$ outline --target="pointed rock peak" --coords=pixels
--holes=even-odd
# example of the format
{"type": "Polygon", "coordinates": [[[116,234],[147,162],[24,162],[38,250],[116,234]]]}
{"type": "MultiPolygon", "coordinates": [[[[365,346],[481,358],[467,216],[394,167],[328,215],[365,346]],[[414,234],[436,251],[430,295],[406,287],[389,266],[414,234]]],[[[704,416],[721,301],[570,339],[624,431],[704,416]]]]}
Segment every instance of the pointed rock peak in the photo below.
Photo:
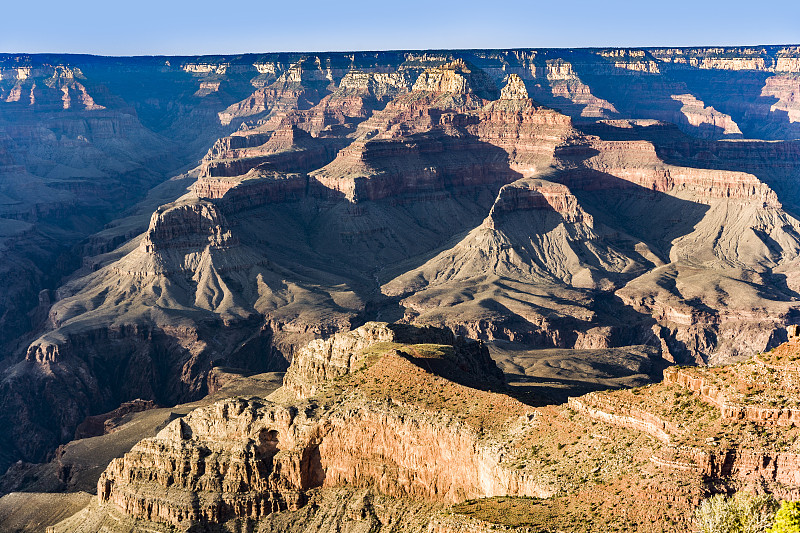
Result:
{"type": "Polygon", "coordinates": [[[516,74],[509,74],[505,80],[506,84],[502,89],[500,98],[503,100],[520,100],[528,98],[527,90],[522,79],[516,74]]]}
{"type": "Polygon", "coordinates": [[[422,92],[451,93],[474,93],[482,98],[492,100],[497,99],[498,90],[491,78],[481,69],[461,59],[457,59],[441,66],[427,69],[422,73],[414,84],[412,90],[422,92]]]}

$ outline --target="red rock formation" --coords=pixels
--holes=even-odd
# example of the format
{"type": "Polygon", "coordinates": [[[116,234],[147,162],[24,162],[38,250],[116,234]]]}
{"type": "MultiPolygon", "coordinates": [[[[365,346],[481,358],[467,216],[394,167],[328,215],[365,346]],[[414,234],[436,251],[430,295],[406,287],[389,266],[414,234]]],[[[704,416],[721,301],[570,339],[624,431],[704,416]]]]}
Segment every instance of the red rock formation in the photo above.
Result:
{"type": "Polygon", "coordinates": [[[153,401],[137,399],[128,402],[124,402],[117,408],[107,413],[87,417],[75,430],[75,440],[80,439],[107,434],[115,430],[120,418],[128,414],[144,411],[158,407],[153,401]]]}
{"type": "Polygon", "coordinates": [[[592,226],[592,217],[581,208],[576,198],[565,185],[538,180],[523,180],[502,188],[490,212],[490,217],[498,216],[502,213],[526,210],[553,210],[562,216],[564,220],[570,223],[584,222],[592,226]]]}
{"type": "MultiPolygon", "coordinates": [[[[244,143],[246,147],[227,150],[219,153],[217,158],[206,158],[201,168],[200,178],[211,177],[227,177],[244,175],[253,169],[273,170],[287,172],[309,170],[323,165],[333,158],[340,144],[322,141],[314,142],[309,134],[293,126],[287,126],[273,132],[267,141],[257,146],[249,146],[253,139],[261,140],[263,134],[250,135],[244,143]]],[[[227,141],[236,145],[240,142],[227,141]]]]}
{"type": "Polygon", "coordinates": [[[356,371],[365,363],[365,349],[376,344],[385,343],[445,344],[454,346],[458,358],[461,371],[473,376],[479,376],[484,384],[501,384],[504,378],[489,357],[488,351],[477,343],[454,336],[450,330],[442,328],[411,326],[403,324],[390,324],[375,322],[368,323],[350,332],[338,333],[327,339],[320,339],[312,341],[296,353],[284,378],[284,387],[301,398],[308,398],[317,393],[326,382],[356,371]]]}
{"type": "Polygon", "coordinates": [[[304,175],[261,171],[251,171],[243,176],[230,178],[200,177],[192,188],[199,197],[214,200],[222,200],[216,203],[222,211],[235,213],[251,208],[268,204],[299,200],[306,196],[308,185],[308,177],[304,175]]]}
{"type": "MultiPolygon", "coordinates": [[[[123,457],[114,460],[98,481],[98,502],[111,505],[131,517],[185,527],[192,524],[219,523],[232,518],[261,518],[274,512],[304,506],[308,490],[318,487],[370,487],[389,496],[456,502],[465,498],[504,494],[542,495],[547,491],[531,476],[503,465],[504,450],[482,438],[475,428],[396,400],[369,399],[350,395],[335,404],[321,402],[280,405],[258,400],[229,399],[197,410],[165,427],[156,437],[142,441],[123,457]]],[[[370,323],[350,333],[337,335],[327,341],[316,341],[297,354],[286,378],[287,387],[309,397],[335,379],[356,371],[365,361],[359,357],[364,349],[374,345],[379,354],[383,342],[405,340],[424,341],[455,340],[450,332],[429,328],[370,323]]],[[[479,344],[458,341],[451,361],[469,375],[481,376],[485,367],[496,368],[479,344]]],[[[397,363],[404,369],[425,372],[403,357],[386,355],[391,360],[374,365],[397,363]]],[[[436,364],[433,359],[422,364],[436,364]]]]}
{"type": "MultiPolygon", "coordinates": [[[[694,392],[704,401],[719,409],[721,417],[725,420],[733,422],[753,422],[759,424],[785,426],[795,426],[800,425],[800,408],[794,407],[768,407],[764,405],[747,405],[729,398],[725,390],[715,385],[713,378],[701,376],[696,372],[674,368],[665,370],[664,377],[665,382],[678,384],[694,392]]],[[[786,379],[791,383],[797,383],[797,372],[793,371],[786,379]]],[[[737,373],[732,373],[731,379],[742,379],[743,384],[747,383],[743,378],[739,378],[737,373]]],[[[754,365],[762,365],[758,358],[754,358],[754,365]]]]}
{"type": "Polygon", "coordinates": [[[653,463],[667,470],[689,471],[710,480],[731,479],[744,486],[767,486],[775,497],[781,499],[796,499],[800,494],[798,469],[800,465],[800,454],[795,453],[777,452],[773,450],[727,449],[715,450],[702,449],[694,447],[666,447],[657,451],[651,459],[653,463]]]}
{"type": "Polygon", "coordinates": [[[674,166],[666,164],[658,157],[654,145],[647,141],[604,141],[590,139],[586,142],[557,147],[555,155],[558,161],[567,171],[560,179],[570,187],[591,190],[623,188],[642,188],[653,191],[674,194],[686,192],[701,200],[707,198],[725,198],[755,201],[766,207],[781,207],[776,194],[771,188],[753,175],[742,172],[715,170],[715,171],[674,166]]]}
{"type": "Polygon", "coordinates": [[[515,175],[509,170],[504,158],[493,156],[491,150],[479,141],[466,142],[452,138],[444,131],[440,130],[399,141],[373,140],[342,150],[334,162],[311,174],[311,178],[327,189],[343,196],[354,202],[366,200],[374,200],[406,194],[423,193],[447,188],[472,187],[512,181],[515,175]],[[482,163],[478,161],[493,158],[493,163],[482,163]]]}
{"type": "Polygon", "coordinates": [[[591,394],[578,398],[569,398],[568,406],[572,409],[593,418],[615,426],[637,430],[645,433],[669,445],[673,435],[678,434],[680,430],[673,424],[658,417],[646,411],[639,409],[634,406],[616,404],[599,394],[591,394]]]}
{"type": "Polygon", "coordinates": [[[304,418],[291,409],[276,408],[260,413],[258,404],[241,401],[228,401],[194,412],[188,419],[174,421],[155,438],[142,441],[122,458],[114,460],[98,481],[98,497],[101,502],[110,502],[128,515],[152,521],[179,524],[183,522],[218,523],[236,517],[259,518],[276,511],[296,508],[304,503],[303,491],[319,485],[321,481],[309,461],[300,450],[289,449],[296,433],[308,432],[304,418]],[[198,506],[197,497],[202,494],[207,495],[200,500],[198,506]],[[142,487],[149,487],[147,493],[142,492],[142,487]]]}

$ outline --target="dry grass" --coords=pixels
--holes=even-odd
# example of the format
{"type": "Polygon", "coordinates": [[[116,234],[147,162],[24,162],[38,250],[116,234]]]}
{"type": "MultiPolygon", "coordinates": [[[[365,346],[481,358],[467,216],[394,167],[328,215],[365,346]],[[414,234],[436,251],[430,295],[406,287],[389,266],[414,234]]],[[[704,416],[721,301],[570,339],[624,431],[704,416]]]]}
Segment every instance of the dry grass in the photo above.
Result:
{"type": "Polygon", "coordinates": [[[782,345],[766,353],[759,354],[746,362],[718,367],[700,367],[685,368],[680,371],[704,379],[704,385],[717,389],[726,403],[748,406],[775,409],[800,408],[800,342],[794,341],[782,345]]]}
{"type": "Polygon", "coordinates": [[[766,363],[775,365],[788,366],[792,367],[796,370],[800,370],[800,340],[793,340],[777,347],[765,353],[756,356],[766,363]]]}
{"type": "Polygon", "coordinates": [[[662,478],[646,480],[632,476],[626,476],[601,486],[588,486],[569,495],[548,498],[498,497],[469,500],[453,507],[452,512],[495,524],[511,527],[527,527],[538,532],[585,532],[598,533],[639,531],[651,533],[666,532],[675,533],[689,531],[694,501],[702,495],[700,487],[681,480],[662,478]],[[675,497],[675,501],[670,501],[669,494],[675,497]]]}
{"type": "MultiPolygon", "coordinates": [[[[800,428],[794,427],[763,425],[752,423],[738,423],[722,419],[719,409],[701,399],[691,391],[678,385],[662,383],[642,388],[601,393],[598,398],[603,400],[597,407],[607,412],[622,412],[629,409],[639,410],[656,416],[671,425],[669,431],[672,444],[683,446],[697,446],[709,448],[745,447],[759,449],[769,448],[779,451],[800,451],[800,428]],[[706,441],[712,438],[713,442],[706,441]]],[[[698,373],[710,370],[697,368],[698,373]]]]}

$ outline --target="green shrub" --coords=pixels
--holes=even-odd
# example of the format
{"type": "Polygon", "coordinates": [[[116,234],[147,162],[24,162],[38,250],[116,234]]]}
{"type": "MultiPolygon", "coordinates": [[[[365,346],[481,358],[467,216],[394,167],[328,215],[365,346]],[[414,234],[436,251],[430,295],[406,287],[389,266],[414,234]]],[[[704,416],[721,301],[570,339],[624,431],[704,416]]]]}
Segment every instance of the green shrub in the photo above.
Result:
{"type": "Polygon", "coordinates": [[[800,501],[784,501],[775,515],[774,525],[770,531],[772,533],[800,533],[800,501]]]}
{"type": "Polygon", "coordinates": [[[716,495],[704,500],[695,512],[695,522],[701,533],[768,533],[777,507],[777,502],[770,496],[765,495],[759,496],[746,493],[738,493],[729,499],[723,495],[716,495]]]}

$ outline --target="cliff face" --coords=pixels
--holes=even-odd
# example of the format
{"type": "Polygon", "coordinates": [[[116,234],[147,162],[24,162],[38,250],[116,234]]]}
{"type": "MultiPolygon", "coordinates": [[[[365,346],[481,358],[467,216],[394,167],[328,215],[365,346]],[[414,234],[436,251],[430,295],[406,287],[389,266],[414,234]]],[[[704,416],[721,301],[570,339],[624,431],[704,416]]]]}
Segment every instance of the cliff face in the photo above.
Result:
{"type": "Polygon", "coordinates": [[[574,410],[611,425],[641,431],[666,444],[652,456],[651,462],[667,471],[683,471],[707,480],[726,480],[740,486],[760,486],[782,498],[795,498],[799,492],[797,466],[800,456],[796,446],[784,440],[787,435],[793,435],[800,421],[795,397],[797,368],[793,361],[798,351],[796,340],[767,353],[757,355],[744,363],[710,368],[668,368],[664,374],[664,382],[634,395],[624,392],[610,394],[596,393],[579,398],[570,399],[569,405],[574,410]]]}
{"type": "Polygon", "coordinates": [[[184,527],[193,523],[220,523],[236,517],[259,519],[276,512],[298,509],[307,502],[306,493],[315,487],[371,487],[389,496],[454,502],[469,498],[506,494],[539,495],[539,491],[514,472],[498,468],[499,456],[488,449],[476,445],[474,433],[399,415],[376,406],[349,406],[346,411],[328,414],[318,421],[307,419],[300,411],[258,408],[258,404],[226,402],[205,410],[197,410],[181,421],[173,422],[153,439],[140,442],[121,459],[114,460],[98,482],[99,503],[114,505],[126,515],[149,521],[169,523],[184,527]]]}
{"type": "MultiPolygon", "coordinates": [[[[358,380],[364,368],[376,381],[387,378],[398,368],[461,392],[471,390],[430,373],[417,364],[440,370],[456,369],[459,378],[480,379],[500,372],[479,344],[456,339],[446,330],[371,323],[346,334],[339,334],[327,342],[315,341],[297,354],[285,379],[286,392],[298,392],[309,401],[276,403],[254,399],[227,400],[196,411],[164,428],[156,437],[141,441],[122,458],[113,460],[98,482],[98,502],[135,519],[172,524],[183,528],[224,522],[233,518],[258,520],[281,511],[296,511],[307,503],[314,488],[365,487],[393,497],[453,502],[467,498],[507,494],[538,495],[547,490],[530,477],[505,467],[502,447],[478,434],[471,418],[464,422],[425,407],[408,397],[396,396],[390,388],[388,401],[342,377],[358,380]],[[431,343],[437,341],[457,342],[443,346],[431,343]],[[425,343],[410,346],[399,341],[425,343]]],[[[483,400],[504,401],[498,394],[475,391],[483,400]]],[[[523,405],[507,400],[505,404],[524,410],[523,405]]],[[[500,419],[514,419],[514,414],[500,413],[500,419]]]]}
{"type": "Polygon", "coordinates": [[[295,434],[304,432],[304,419],[295,420],[297,413],[286,409],[259,411],[257,404],[231,401],[217,404],[208,410],[197,410],[187,418],[172,423],[153,439],[142,441],[121,459],[114,460],[98,481],[98,497],[102,503],[109,502],[127,514],[150,521],[177,524],[184,522],[222,522],[236,516],[258,519],[273,512],[296,508],[303,503],[303,491],[320,485],[319,472],[314,471],[313,460],[303,459],[304,449],[292,450],[295,434]],[[207,495],[198,505],[196,499],[201,494],[207,495]],[[266,424],[255,424],[261,418],[266,424]]]}
{"type": "MultiPolygon", "coordinates": [[[[501,384],[503,380],[502,374],[491,359],[486,348],[479,344],[456,336],[448,329],[425,326],[426,327],[370,322],[350,332],[337,333],[328,339],[314,340],[297,352],[284,378],[284,387],[301,398],[312,397],[330,380],[352,373],[363,366],[369,353],[367,349],[374,345],[382,346],[386,344],[444,344],[453,346],[457,362],[458,373],[466,373],[466,377],[479,377],[484,386],[501,384]]],[[[450,379],[459,382],[466,378],[461,375],[453,375],[453,371],[444,370],[450,379]]]]}
{"type": "Polygon", "coordinates": [[[531,408],[503,394],[460,385],[444,374],[449,369],[460,380],[491,375],[491,363],[478,343],[457,340],[446,330],[372,323],[324,342],[315,341],[297,353],[283,388],[267,398],[231,398],[195,410],[113,460],[99,480],[96,501],[81,512],[53,527],[53,532],[132,528],[233,531],[245,525],[257,530],[348,529],[368,526],[380,531],[402,522],[414,531],[535,531],[548,523],[559,528],[593,519],[598,531],[621,523],[634,530],[643,519],[648,528],[675,532],[689,528],[689,517],[711,483],[738,489],[757,486],[782,498],[797,497],[800,480],[797,476],[798,451],[785,427],[763,419],[760,432],[748,430],[746,421],[721,417],[707,386],[711,379],[718,390],[748,392],[739,386],[748,379],[763,389],[747,396],[756,402],[780,397],[790,408],[796,383],[796,342],[745,364],[709,369],[677,369],[662,383],[634,389],[598,392],[570,400],[569,405],[531,408]],[[773,370],[767,383],[752,376],[752,371],[767,365],[773,370]],[[693,381],[692,372],[705,376],[705,384],[693,381]],[[431,344],[448,338],[456,344],[431,344]]]}

